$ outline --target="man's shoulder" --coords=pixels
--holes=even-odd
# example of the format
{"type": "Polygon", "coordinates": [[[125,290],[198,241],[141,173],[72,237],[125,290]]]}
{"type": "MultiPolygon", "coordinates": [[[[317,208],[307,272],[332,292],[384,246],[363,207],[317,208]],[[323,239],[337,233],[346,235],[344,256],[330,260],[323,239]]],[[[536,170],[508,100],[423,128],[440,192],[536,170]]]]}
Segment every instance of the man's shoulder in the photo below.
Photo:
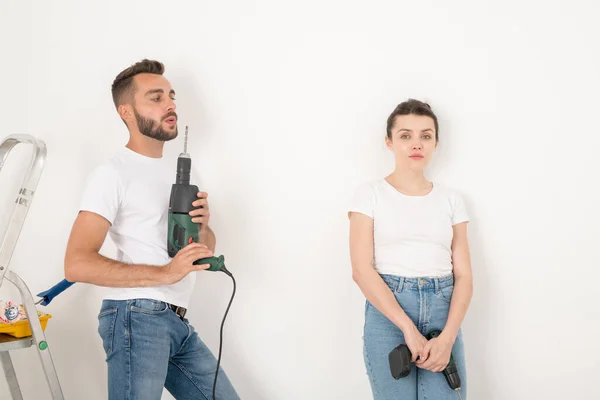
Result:
{"type": "Polygon", "coordinates": [[[88,179],[96,179],[100,178],[113,179],[121,179],[124,174],[127,170],[127,161],[124,152],[119,150],[102,159],[94,165],[88,173],[88,179]]]}

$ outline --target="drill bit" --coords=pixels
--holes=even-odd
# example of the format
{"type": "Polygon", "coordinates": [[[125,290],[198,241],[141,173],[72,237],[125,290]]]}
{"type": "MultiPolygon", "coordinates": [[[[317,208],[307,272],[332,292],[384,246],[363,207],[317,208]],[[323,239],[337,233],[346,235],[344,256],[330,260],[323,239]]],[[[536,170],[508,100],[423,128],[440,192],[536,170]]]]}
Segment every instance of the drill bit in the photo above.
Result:
{"type": "Polygon", "coordinates": [[[457,389],[456,391],[460,400],[463,400],[461,394],[460,395],[460,390],[457,389]]]}
{"type": "Polygon", "coordinates": [[[184,145],[184,153],[187,153],[187,147],[188,131],[188,126],[185,127],[184,145]]]}

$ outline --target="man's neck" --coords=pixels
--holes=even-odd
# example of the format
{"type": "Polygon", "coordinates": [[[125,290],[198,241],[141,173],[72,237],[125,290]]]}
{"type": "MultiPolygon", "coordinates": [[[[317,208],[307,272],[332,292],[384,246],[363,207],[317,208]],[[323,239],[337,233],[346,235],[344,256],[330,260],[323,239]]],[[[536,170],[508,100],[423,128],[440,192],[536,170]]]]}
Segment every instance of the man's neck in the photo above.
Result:
{"type": "Polygon", "coordinates": [[[160,158],[163,156],[163,152],[164,142],[144,136],[140,134],[141,135],[131,135],[126,147],[135,152],[148,157],[155,158],[160,158]]]}

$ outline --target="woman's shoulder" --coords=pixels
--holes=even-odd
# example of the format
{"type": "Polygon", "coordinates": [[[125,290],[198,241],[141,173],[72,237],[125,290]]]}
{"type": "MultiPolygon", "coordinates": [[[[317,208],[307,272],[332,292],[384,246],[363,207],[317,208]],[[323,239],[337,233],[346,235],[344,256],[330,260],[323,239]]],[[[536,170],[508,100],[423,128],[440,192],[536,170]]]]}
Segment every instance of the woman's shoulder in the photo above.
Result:
{"type": "Polygon", "coordinates": [[[382,177],[378,179],[371,179],[358,183],[354,188],[354,192],[357,194],[366,194],[375,195],[381,192],[385,185],[385,181],[382,177]]]}
{"type": "Polygon", "coordinates": [[[461,190],[456,187],[452,185],[446,184],[444,183],[434,182],[434,186],[437,193],[450,197],[457,196],[461,196],[461,190]]]}
{"type": "Polygon", "coordinates": [[[453,208],[460,208],[464,207],[465,201],[463,191],[457,187],[450,185],[445,184],[435,183],[435,189],[438,197],[443,198],[445,202],[449,203],[453,208]]]}

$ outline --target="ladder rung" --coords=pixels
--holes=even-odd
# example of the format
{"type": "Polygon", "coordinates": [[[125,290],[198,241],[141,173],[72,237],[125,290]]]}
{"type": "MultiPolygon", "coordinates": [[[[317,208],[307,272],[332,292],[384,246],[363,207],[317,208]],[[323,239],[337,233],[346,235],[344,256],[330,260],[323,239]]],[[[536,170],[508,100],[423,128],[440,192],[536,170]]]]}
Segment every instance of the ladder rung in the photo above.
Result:
{"type": "Polygon", "coordinates": [[[25,348],[27,348],[33,345],[33,340],[31,336],[20,338],[14,337],[10,335],[4,334],[0,334],[0,351],[7,351],[25,348]]]}

